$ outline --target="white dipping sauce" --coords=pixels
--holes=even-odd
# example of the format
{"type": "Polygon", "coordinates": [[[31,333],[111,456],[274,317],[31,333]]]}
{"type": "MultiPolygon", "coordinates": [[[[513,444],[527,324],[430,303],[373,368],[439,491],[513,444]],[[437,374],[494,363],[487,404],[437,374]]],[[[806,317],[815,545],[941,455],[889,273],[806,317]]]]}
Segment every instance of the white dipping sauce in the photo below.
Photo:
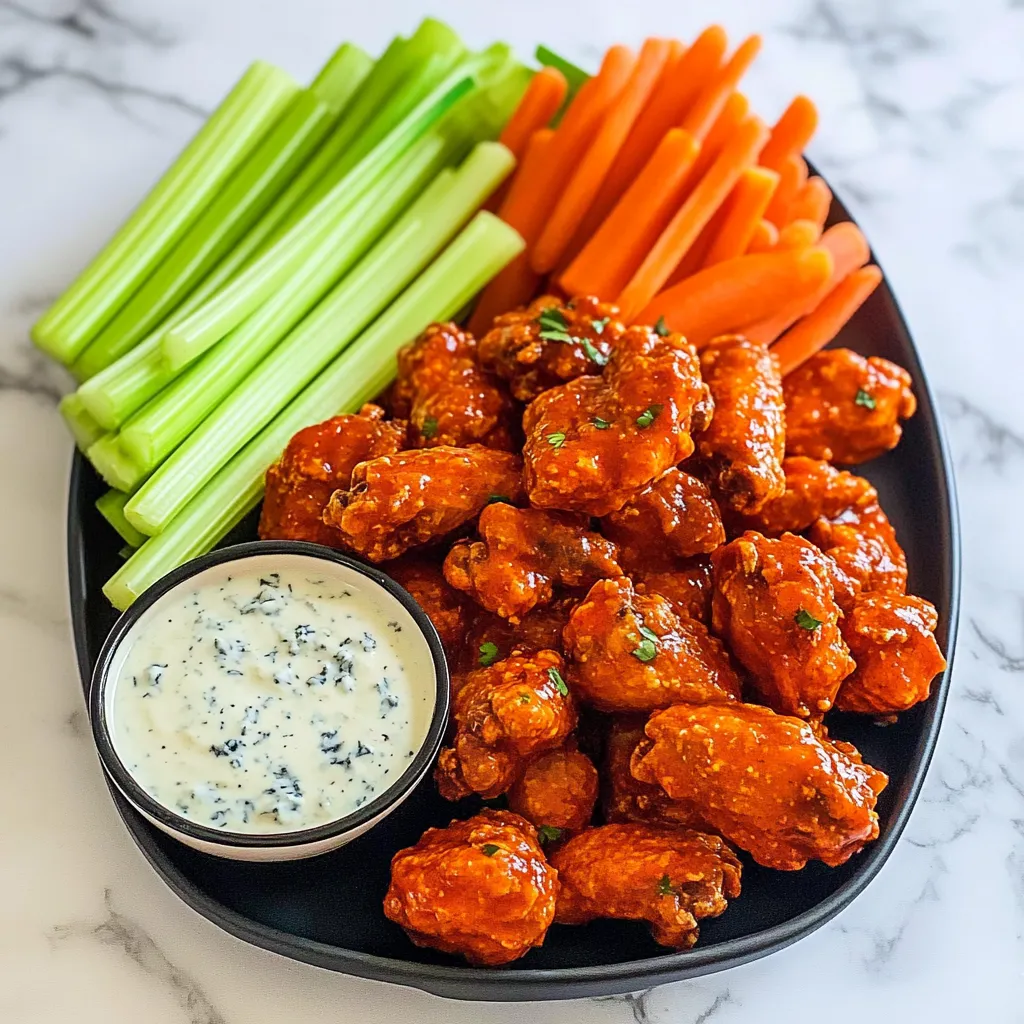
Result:
{"type": "Polygon", "coordinates": [[[371,580],[335,562],[298,555],[266,555],[214,566],[168,592],[143,614],[118,647],[106,688],[107,719],[114,748],[129,773],[158,803],[198,824],[239,833],[292,832],[340,819],[379,796],[401,777],[426,738],[435,705],[435,670],[426,640],[404,605],[371,580]]]}

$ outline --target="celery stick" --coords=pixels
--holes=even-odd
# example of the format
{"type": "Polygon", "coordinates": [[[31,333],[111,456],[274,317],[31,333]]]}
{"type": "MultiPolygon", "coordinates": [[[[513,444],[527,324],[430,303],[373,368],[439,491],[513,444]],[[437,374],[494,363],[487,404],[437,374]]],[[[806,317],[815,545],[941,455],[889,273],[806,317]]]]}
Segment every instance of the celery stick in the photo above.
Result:
{"type": "Polygon", "coordinates": [[[506,148],[496,143],[481,143],[450,180],[437,180],[359,264],[235,391],[185,440],[142,487],[126,507],[125,514],[136,527],[148,535],[159,533],[217,471],[335,356],[421,271],[511,170],[515,160],[506,148]]]}
{"type": "Polygon", "coordinates": [[[332,190],[228,285],[183,321],[168,328],[163,345],[164,355],[172,369],[183,366],[218,341],[263,303],[273,291],[285,285],[289,277],[304,261],[317,258],[320,251],[336,242],[338,222],[342,213],[379,178],[380,174],[448,111],[457,100],[472,88],[472,79],[463,79],[444,91],[439,89],[427,97],[369,154],[336,184],[332,190]]]}
{"type": "Polygon", "coordinates": [[[300,87],[284,71],[258,61],[249,70],[101,252],[31,330],[33,339],[40,349],[64,363],[71,363],[141,282],[231,176],[300,87]]]}
{"type": "Polygon", "coordinates": [[[585,82],[592,78],[589,73],[545,46],[541,45],[535,49],[535,58],[541,65],[553,67],[561,72],[565,77],[569,87],[567,102],[575,95],[585,82]]]}
{"type": "MultiPolygon", "coordinates": [[[[360,257],[408,204],[420,194],[450,157],[451,145],[441,136],[433,132],[415,145],[405,159],[381,179],[380,185],[366,194],[344,219],[350,224],[342,244],[328,252],[325,260],[306,262],[289,282],[289,287],[281,290],[234,331],[195,362],[124,424],[119,438],[123,449],[144,469],[151,472],[225,399],[230,395],[343,274],[360,257]]],[[[157,369],[166,381],[172,374],[158,358],[157,369]]]]}
{"type": "Polygon", "coordinates": [[[130,547],[139,548],[147,538],[136,530],[126,519],[123,512],[124,506],[128,499],[128,495],[116,490],[110,490],[100,497],[95,503],[95,507],[109,524],[130,547]]]}
{"type": "Polygon", "coordinates": [[[94,418],[85,407],[80,396],[76,392],[65,396],[60,400],[58,408],[66,423],[79,449],[85,452],[104,435],[104,429],[94,418]]]}
{"type": "Polygon", "coordinates": [[[90,446],[85,454],[94,468],[108,485],[117,490],[129,493],[137,489],[145,475],[120,447],[117,435],[108,433],[90,446]]]}
{"type": "Polygon", "coordinates": [[[489,213],[480,213],[434,263],[409,287],[369,329],[239,453],[203,488],[160,535],[149,539],[106,584],[102,590],[114,606],[123,611],[152,584],[177,566],[211,549],[259,503],[267,467],[276,459],[297,430],[342,411],[354,412],[383,389],[394,376],[396,352],[433,322],[448,319],[525,248],[522,239],[513,229],[489,213]]]}
{"type": "Polygon", "coordinates": [[[161,264],[80,355],[73,367],[76,377],[83,381],[108,366],[164,320],[227,253],[264,212],[330,130],[335,114],[313,92],[303,90],[244,162],[227,185],[197,219],[180,242],[167,255],[161,264]]]}
{"type": "Polygon", "coordinates": [[[373,59],[361,48],[351,43],[344,43],[338,48],[316,76],[309,88],[336,114],[342,111],[350,102],[368,76],[374,65],[373,59]]]}

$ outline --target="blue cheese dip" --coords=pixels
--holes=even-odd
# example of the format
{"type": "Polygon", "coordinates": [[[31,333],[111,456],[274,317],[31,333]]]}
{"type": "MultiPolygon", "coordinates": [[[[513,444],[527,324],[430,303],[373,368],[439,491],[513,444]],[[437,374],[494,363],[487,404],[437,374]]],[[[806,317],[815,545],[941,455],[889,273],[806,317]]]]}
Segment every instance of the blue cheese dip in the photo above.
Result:
{"type": "Polygon", "coordinates": [[[143,614],[120,644],[109,674],[106,715],[114,748],[131,777],[158,803],[197,824],[236,833],[291,832],[329,823],[358,810],[398,781],[426,739],[435,703],[435,673],[428,644],[412,616],[396,598],[368,578],[333,562],[301,555],[277,555],[215,565],[168,592],[143,614]]]}

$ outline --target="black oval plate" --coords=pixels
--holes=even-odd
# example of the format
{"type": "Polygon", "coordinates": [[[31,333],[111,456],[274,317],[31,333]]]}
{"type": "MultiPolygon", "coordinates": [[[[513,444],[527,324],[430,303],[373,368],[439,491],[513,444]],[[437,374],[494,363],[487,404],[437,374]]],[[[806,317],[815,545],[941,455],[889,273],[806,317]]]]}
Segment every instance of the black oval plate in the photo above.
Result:
{"type": "MultiPolygon", "coordinates": [[[[848,905],[878,872],[896,844],[920,790],[938,734],[949,685],[959,603],[959,536],[952,468],[934,403],[909,332],[886,281],[842,333],[842,343],[864,354],[885,356],[909,369],[920,405],[898,448],[863,469],[877,487],[909,558],[911,591],[935,603],[939,614],[938,640],[950,664],[928,700],[883,729],[857,716],[831,716],[832,733],[857,745],[867,761],[888,773],[891,782],[879,801],[880,839],[837,870],[815,862],[797,873],[763,869],[744,856],[743,893],[720,918],[702,923],[699,943],[693,950],[674,954],[655,944],[641,924],[601,921],[582,927],[553,926],[543,946],[505,969],[475,969],[452,957],[415,947],[381,912],[392,853],[416,841],[428,825],[446,825],[454,815],[428,777],[398,810],[368,834],[336,852],[308,861],[266,865],[226,861],[190,850],[146,823],[115,790],[111,794],[131,835],[160,876],[193,909],[239,938],[295,959],[353,975],[412,986],[446,997],[485,1000],[560,999],[621,993],[720,971],[764,956],[814,931],[848,905]]],[[[105,488],[80,454],[75,456],[70,483],[68,534],[71,608],[80,674],[86,689],[101,645],[117,616],[99,589],[118,566],[120,543],[92,505],[105,488]]],[[[224,543],[253,539],[256,520],[252,515],[224,543]]],[[[849,219],[838,202],[833,205],[833,220],[849,219]]]]}

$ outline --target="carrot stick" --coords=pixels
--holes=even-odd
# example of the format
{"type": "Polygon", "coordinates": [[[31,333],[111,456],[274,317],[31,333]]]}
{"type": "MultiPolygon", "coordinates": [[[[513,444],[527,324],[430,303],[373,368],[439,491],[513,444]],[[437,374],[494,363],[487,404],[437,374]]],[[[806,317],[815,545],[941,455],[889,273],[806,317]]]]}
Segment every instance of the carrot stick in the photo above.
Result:
{"type": "Polygon", "coordinates": [[[817,176],[812,176],[804,185],[790,206],[790,215],[793,220],[801,219],[810,220],[823,227],[831,207],[833,196],[831,191],[823,179],[817,176]]]}
{"type": "Polygon", "coordinates": [[[814,221],[801,219],[792,221],[781,230],[776,248],[778,250],[794,250],[807,248],[816,244],[821,236],[820,226],[814,221]]]}
{"type": "Polygon", "coordinates": [[[706,255],[703,265],[708,266],[739,256],[747,251],[748,246],[778,184],[780,175],[765,167],[752,167],[745,169],[734,188],[728,203],[728,211],[712,245],[706,255]]]}
{"type": "Polygon", "coordinates": [[[832,271],[832,257],[825,249],[812,248],[807,250],[740,256],[704,269],[676,286],[658,295],[636,318],[638,323],[653,324],[662,316],[671,330],[683,333],[691,343],[699,348],[715,337],[748,322],[770,315],[781,303],[811,296],[829,279],[832,271]]]}
{"type": "Polygon", "coordinates": [[[779,359],[781,374],[786,375],[823,348],[834,339],[881,282],[882,274],[877,266],[869,265],[853,272],[832,291],[817,308],[787,332],[771,349],[779,359]]]}
{"type": "Polygon", "coordinates": [[[644,43],[629,79],[610,107],[594,139],[558,200],[531,254],[531,264],[537,273],[546,273],[554,268],[586,215],[638,115],[647,101],[669,56],[669,43],[665,40],[651,38],[644,43]]]}
{"type": "Polygon", "coordinates": [[[679,207],[681,187],[699,151],[699,144],[681,128],[668,132],[637,178],[590,240],[560,277],[561,286],[570,295],[594,295],[609,302],[620,293],[679,207]]]}
{"type": "Polygon", "coordinates": [[[534,132],[546,127],[561,107],[568,90],[568,83],[561,71],[552,67],[544,67],[534,75],[518,106],[499,136],[499,141],[511,150],[517,161],[521,159],[534,132]]]}
{"type": "Polygon", "coordinates": [[[807,96],[799,95],[788,106],[772,129],[770,138],[761,155],[760,161],[762,165],[781,172],[783,162],[790,157],[801,154],[813,135],[818,123],[818,114],[814,103],[807,96]]]}
{"type": "Polygon", "coordinates": [[[625,192],[645,167],[669,130],[679,125],[699,92],[718,70],[727,47],[727,35],[721,26],[713,25],[700,34],[691,46],[674,65],[666,67],[648,103],[634,124],[581,228],[580,249],[611,212],[625,192]]]}
{"type": "Polygon", "coordinates": [[[666,282],[707,223],[727,197],[744,169],[755,161],[767,135],[767,128],[759,118],[751,117],[745,121],[668,225],[618,298],[623,317],[627,322],[649,303],[666,282]]]}
{"type": "Polygon", "coordinates": [[[730,95],[703,142],[698,160],[691,173],[688,185],[692,188],[703,176],[742,123],[749,114],[749,101],[744,94],[735,92],[730,95]]]}
{"type": "Polygon", "coordinates": [[[705,263],[706,258],[729,212],[732,196],[731,192],[705,226],[666,282],[664,288],[670,288],[701,270],[705,263]]]}
{"type": "Polygon", "coordinates": [[[807,180],[808,172],[806,162],[798,154],[787,158],[778,169],[780,180],[766,213],[765,217],[781,229],[791,219],[790,208],[807,180]]]}
{"type": "MultiPolygon", "coordinates": [[[[529,244],[536,239],[542,229],[546,210],[535,201],[535,187],[546,166],[548,154],[557,134],[551,129],[542,129],[533,133],[507,196],[498,211],[501,218],[516,229],[529,244]]],[[[494,278],[481,295],[469,325],[470,332],[479,337],[488,330],[494,317],[522,305],[531,298],[540,282],[540,277],[533,272],[529,265],[528,255],[524,251],[494,278]]]]}
{"type": "Polygon", "coordinates": [[[730,96],[760,51],[762,44],[761,36],[752,35],[743,42],[720,71],[707,85],[697,98],[681,125],[700,141],[705,139],[730,96]]]}
{"type": "Polygon", "coordinates": [[[778,229],[769,220],[761,219],[756,226],[746,251],[751,254],[773,251],[777,244],[779,235],[778,229]]]}
{"type": "Polygon", "coordinates": [[[829,251],[833,259],[833,271],[831,279],[807,302],[790,303],[775,315],[755,324],[746,325],[741,332],[752,340],[768,344],[773,343],[797,321],[817,307],[840,282],[867,263],[870,257],[870,250],[865,237],[858,227],[851,222],[843,222],[828,229],[820,238],[818,246],[829,251]]]}

